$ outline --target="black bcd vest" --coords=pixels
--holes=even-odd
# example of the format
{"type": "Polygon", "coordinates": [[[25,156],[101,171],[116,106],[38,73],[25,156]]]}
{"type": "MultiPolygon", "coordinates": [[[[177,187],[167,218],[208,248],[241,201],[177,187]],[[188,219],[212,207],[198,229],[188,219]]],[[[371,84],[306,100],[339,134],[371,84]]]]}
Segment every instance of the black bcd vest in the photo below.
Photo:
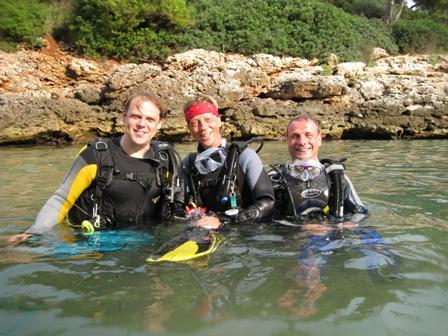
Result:
{"type": "Polygon", "coordinates": [[[172,146],[166,142],[151,141],[152,157],[147,159],[138,159],[126,156],[119,157],[124,154],[117,153],[122,150],[118,144],[111,143],[115,140],[100,139],[88,144],[93,151],[98,168],[97,175],[92,185],[83,192],[70,210],[68,216],[70,223],[78,224],[85,220],[96,222],[95,208],[99,217],[99,226],[94,229],[114,229],[135,226],[144,226],[153,221],[160,209],[160,199],[174,177],[178,178],[175,159],[173,159],[172,146]],[[136,164],[141,168],[136,170],[136,164]]]}

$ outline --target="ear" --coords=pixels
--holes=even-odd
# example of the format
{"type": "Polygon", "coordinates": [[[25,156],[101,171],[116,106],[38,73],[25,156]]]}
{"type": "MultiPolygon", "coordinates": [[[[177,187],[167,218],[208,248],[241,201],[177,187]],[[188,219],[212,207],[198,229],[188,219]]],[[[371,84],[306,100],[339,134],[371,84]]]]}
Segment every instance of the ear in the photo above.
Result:
{"type": "Polygon", "coordinates": [[[162,126],[163,122],[163,120],[160,120],[157,124],[156,128],[158,129],[156,130],[160,130],[162,126]]]}

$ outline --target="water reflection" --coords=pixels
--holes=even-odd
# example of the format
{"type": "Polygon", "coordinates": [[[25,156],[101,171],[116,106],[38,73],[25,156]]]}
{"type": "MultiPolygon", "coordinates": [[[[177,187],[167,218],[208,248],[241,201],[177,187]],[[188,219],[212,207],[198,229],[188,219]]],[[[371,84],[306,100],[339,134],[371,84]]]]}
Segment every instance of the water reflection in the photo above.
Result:
{"type": "MultiPolygon", "coordinates": [[[[209,258],[185,264],[147,264],[146,259],[161,243],[177,232],[164,229],[155,234],[154,242],[108,252],[57,257],[37,246],[0,251],[0,324],[7,335],[42,334],[127,334],[131,335],[168,334],[214,335],[255,333],[259,335],[331,335],[340,334],[443,335],[448,334],[445,318],[448,308],[448,209],[448,169],[446,141],[331,142],[323,144],[321,156],[335,158],[348,156],[347,172],[370,211],[370,216],[358,227],[347,227],[341,230],[301,230],[294,226],[266,224],[258,228],[244,227],[231,229],[224,233],[225,243],[209,258]]],[[[80,147],[54,147],[14,148],[1,148],[0,191],[0,240],[29,226],[39,208],[58,185],[80,147]]],[[[265,163],[284,162],[288,156],[285,143],[266,143],[261,155],[265,163]]],[[[179,145],[182,155],[191,149],[192,145],[179,145]]]]}

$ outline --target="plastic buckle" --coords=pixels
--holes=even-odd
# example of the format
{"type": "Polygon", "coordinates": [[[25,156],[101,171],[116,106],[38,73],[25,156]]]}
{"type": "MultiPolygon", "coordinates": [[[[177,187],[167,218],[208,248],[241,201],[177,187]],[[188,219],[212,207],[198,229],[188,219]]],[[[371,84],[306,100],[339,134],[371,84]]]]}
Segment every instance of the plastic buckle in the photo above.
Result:
{"type": "Polygon", "coordinates": [[[125,176],[127,180],[136,181],[138,176],[137,173],[126,173],[125,176]]]}
{"type": "Polygon", "coordinates": [[[102,141],[99,141],[95,143],[95,149],[99,151],[104,151],[108,149],[107,143],[106,143],[102,141]]]}

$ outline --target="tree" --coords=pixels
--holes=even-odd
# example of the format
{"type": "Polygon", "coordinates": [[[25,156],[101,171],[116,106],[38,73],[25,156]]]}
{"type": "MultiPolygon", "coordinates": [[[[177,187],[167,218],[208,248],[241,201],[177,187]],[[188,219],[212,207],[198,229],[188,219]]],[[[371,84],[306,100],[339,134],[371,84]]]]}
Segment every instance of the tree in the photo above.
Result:
{"type": "Polygon", "coordinates": [[[448,12],[448,0],[416,0],[412,1],[414,2],[413,8],[415,8],[429,11],[429,12],[437,10],[444,12],[448,12]]]}
{"type": "Polygon", "coordinates": [[[403,9],[406,2],[405,0],[401,0],[400,6],[399,6],[398,10],[394,16],[393,10],[394,11],[395,0],[387,0],[383,21],[386,26],[390,26],[393,23],[398,20],[401,15],[403,9]]]}

